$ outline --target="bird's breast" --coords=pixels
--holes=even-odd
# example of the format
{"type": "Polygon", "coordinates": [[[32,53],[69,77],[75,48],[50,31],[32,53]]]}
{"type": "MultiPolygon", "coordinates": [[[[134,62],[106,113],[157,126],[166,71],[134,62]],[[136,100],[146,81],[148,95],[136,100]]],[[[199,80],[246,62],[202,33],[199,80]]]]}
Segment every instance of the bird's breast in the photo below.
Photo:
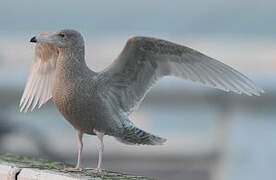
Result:
{"type": "Polygon", "coordinates": [[[67,84],[68,85],[60,84],[55,84],[53,90],[53,101],[54,103],[62,114],[64,115],[69,113],[70,107],[71,106],[73,105],[72,100],[72,99],[74,95],[74,91],[73,87],[71,87],[67,84]]]}
{"type": "Polygon", "coordinates": [[[94,127],[95,121],[97,114],[96,100],[93,94],[93,87],[87,87],[88,82],[83,82],[80,80],[77,81],[67,82],[67,84],[64,84],[61,82],[55,85],[53,91],[53,99],[54,103],[63,116],[68,121],[76,128],[88,133],[94,127]]]}

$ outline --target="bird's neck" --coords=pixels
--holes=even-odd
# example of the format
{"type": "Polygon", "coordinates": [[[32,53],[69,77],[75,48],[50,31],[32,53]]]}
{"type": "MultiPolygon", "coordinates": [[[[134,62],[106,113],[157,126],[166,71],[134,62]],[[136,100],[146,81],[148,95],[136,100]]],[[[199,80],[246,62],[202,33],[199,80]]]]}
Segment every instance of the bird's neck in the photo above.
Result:
{"type": "Polygon", "coordinates": [[[63,48],[59,50],[59,55],[56,66],[57,70],[56,74],[58,77],[68,79],[77,78],[85,72],[88,68],[85,61],[85,51],[83,46],[79,47],[69,48],[63,48]]]}

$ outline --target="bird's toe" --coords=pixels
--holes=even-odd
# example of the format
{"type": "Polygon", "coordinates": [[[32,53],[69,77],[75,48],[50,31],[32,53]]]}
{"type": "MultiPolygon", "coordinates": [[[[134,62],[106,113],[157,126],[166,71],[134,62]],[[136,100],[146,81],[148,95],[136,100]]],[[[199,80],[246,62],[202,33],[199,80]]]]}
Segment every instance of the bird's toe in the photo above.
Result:
{"type": "Polygon", "coordinates": [[[93,168],[95,169],[91,169],[90,172],[95,173],[102,173],[104,170],[101,168],[93,168]]]}

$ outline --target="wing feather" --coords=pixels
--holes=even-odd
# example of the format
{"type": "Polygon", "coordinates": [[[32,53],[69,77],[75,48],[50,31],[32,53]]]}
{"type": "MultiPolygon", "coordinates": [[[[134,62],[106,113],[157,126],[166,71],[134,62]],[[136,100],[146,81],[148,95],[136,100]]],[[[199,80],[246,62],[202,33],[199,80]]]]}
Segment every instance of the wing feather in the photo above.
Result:
{"type": "Polygon", "coordinates": [[[212,87],[226,91],[231,91],[239,94],[254,95],[260,95],[263,91],[262,89],[255,85],[255,83],[239,72],[229,66],[222,63],[201,53],[190,48],[167,41],[153,38],[143,37],[136,37],[129,39],[125,47],[117,59],[104,71],[100,74],[107,76],[108,81],[103,92],[107,98],[111,96],[110,100],[114,102],[119,106],[121,110],[128,114],[134,110],[138,106],[152,86],[156,83],[156,81],[165,76],[174,76],[193,81],[212,87]]]}
{"type": "Polygon", "coordinates": [[[27,112],[30,108],[32,112],[32,110],[36,107],[40,108],[43,104],[47,102],[52,96],[52,91],[55,71],[56,67],[56,63],[58,56],[58,49],[54,46],[49,44],[43,43],[37,43],[35,49],[35,56],[33,64],[27,82],[25,89],[20,102],[20,111],[27,112]]]}

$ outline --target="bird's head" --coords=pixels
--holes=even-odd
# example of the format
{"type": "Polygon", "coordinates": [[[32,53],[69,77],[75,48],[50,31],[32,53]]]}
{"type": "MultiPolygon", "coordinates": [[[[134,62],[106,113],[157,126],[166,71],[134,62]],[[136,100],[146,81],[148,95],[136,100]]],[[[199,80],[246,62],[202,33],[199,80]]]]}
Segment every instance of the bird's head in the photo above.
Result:
{"type": "Polygon", "coordinates": [[[59,48],[77,47],[84,46],[84,42],[83,38],[81,34],[75,30],[68,29],[64,29],[56,32],[48,33],[41,33],[37,36],[35,36],[32,38],[31,38],[30,42],[37,43],[46,43],[51,44],[59,48]]]}

